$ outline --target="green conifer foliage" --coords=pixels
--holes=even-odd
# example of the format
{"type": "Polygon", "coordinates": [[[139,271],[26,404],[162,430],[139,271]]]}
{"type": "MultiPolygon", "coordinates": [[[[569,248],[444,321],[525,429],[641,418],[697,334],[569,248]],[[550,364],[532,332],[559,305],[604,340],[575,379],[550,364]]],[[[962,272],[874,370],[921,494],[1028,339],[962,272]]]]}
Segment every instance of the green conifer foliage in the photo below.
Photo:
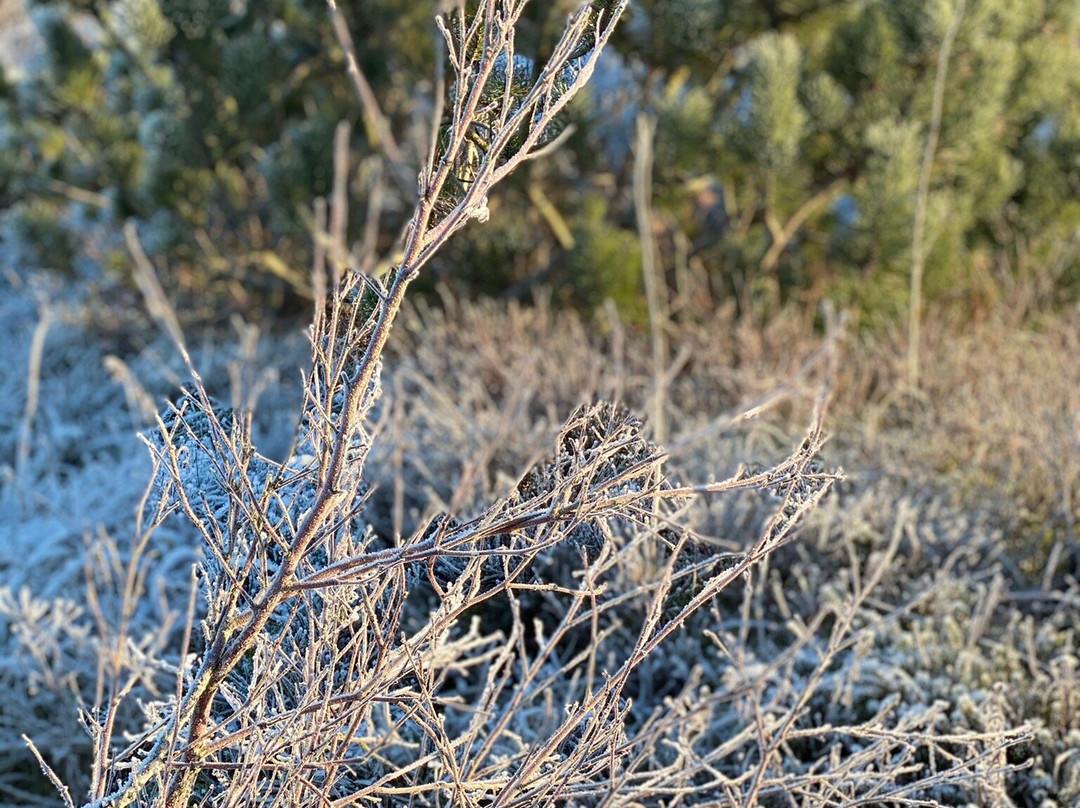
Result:
{"type": "Polygon", "coordinates": [[[586,200],[583,215],[575,223],[575,247],[570,251],[567,272],[571,292],[574,300],[591,308],[600,306],[607,297],[614,302],[624,317],[639,325],[645,323],[646,315],[643,294],[641,251],[637,235],[632,231],[611,224],[604,197],[595,195],[586,200]]]}
{"type": "Polygon", "coordinates": [[[198,40],[208,38],[230,12],[228,0],[159,0],[161,11],[166,19],[188,40],[198,40]]]}
{"type": "MultiPolygon", "coordinates": [[[[245,295],[278,289],[282,282],[263,272],[257,256],[271,249],[285,265],[307,266],[310,246],[310,212],[313,200],[330,189],[333,126],[340,120],[360,121],[360,113],[323,3],[298,0],[237,4],[222,0],[61,0],[32,9],[44,52],[0,98],[0,209],[11,208],[29,222],[52,220],[72,245],[87,241],[87,228],[117,228],[128,216],[138,220],[140,236],[151,253],[167,252],[173,280],[198,295],[219,276],[242,282],[245,295]]],[[[2,230],[4,241],[28,268],[71,269],[44,253],[44,243],[19,242],[21,236],[38,230],[14,222],[2,230]]],[[[381,64],[383,88],[410,52],[388,53],[389,42],[373,36],[357,43],[363,60],[381,64]]],[[[356,0],[343,10],[367,21],[383,0],[356,0]]],[[[116,255],[94,258],[107,267],[127,267],[127,258],[118,245],[116,255]]],[[[384,92],[380,100],[389,114],[409,99],[384,92]]],[[[353,141],[358,153],[371,152],[358,125],[353,141]]],[[[415,40],[431,36],[409,20],[415,40]]]]}
{"type": "Polygon", "coordinates": [[[747,89],[751,99],[747,111],[749,136],[755,143],[766,171],[773,174],[790,167],[796,156],[807,118],[798,98],[798,87],[802,57],[800,46],[794,36],[769,32],[756,40],[750,46],[750,74],[747,89]]]}
{"type": "Polygon", "coordinates": [[[103,12],[103,21],[128,52],[138,58],[149,61],[166,46],[176,33],[176,26],[168,20],[156,0],[114,0],[103,12]]]}
{"type": "Polygon", "coordinates": [[[1073,299],[1080,289],[1080,256],[1075,221],[1080,178],[1075,153],[1080,87],[1080,6],[1059,0],[1031,3],[990,0],[967,2],[944,73],[942,114],[935,148],[927,155],[939,55],[956,7],[954,0],[873,0],[863,3],[764,3],[701,4],[685,0],[672,4],[643,3],[627,38],[639,56],[654,66],[649,88],[660,115],[657,142],[657,198],[692,241],[697,255],[744,303],[768,288],[776,302],[795,297],[811,302],[824,294],[857,306],[868,316],[898,316],[908,307],[916,197],[921,173],[927,170],[925,291],[928,295],[977,306],[976,288],[983,294],[1007,273],[1043,273],[1054,265],[1054,296],[1073,299]],[[684,14],[688,20],[708,13],[716,17],[706,30],[667,31],[665,15],[684,14]],[[720,228],[700,205],[702,199],[719,208],[720,228]],[[699,190],[709,184],[722,189],[719,203],[699,190]],[[692,69],[674,67],[676,52],[686,53],[692,69]]]}
{"type": "MultiPolygon", "coordinates": [[[[466,230],[431,275],[449,274],[454,253],[481,260],[467,275],[523,291],[540,281],[571,291],[580,287],[572,269],[591,238],[632,231],[635,215],[630,183],[634,118],[644,109],[657,117],[653,196],[663,274],[675,286],[674,236],[689,250],[684,260],[704,269],[716,294],[733,294],[746,304],[833,299],[860,308],[869,319],[900,316],[908,308],[919,176],[927,172],[924,293],[971,307],[1006,293],[1012,277],[1046,277],[1046,305],[1075,299],[1080,290],[1080,43],[1080,5],[1073,0],[967,0],[943,75],[941,120],[930,162],[926,163],[939,55],[953,20],[956,0],[733,0],[642,0],[634,4],[589,89],[564,114],[576,126],[542,170],[524,170],[501,190],[502,217],[528,233],[466,230]],[[599,197],[608,222],[588,228],[599,197]]],[[[58,0],[34,10],[45,54],[0,95],[0,209],[35,204],[33,221],[50,217],[78,245],[88,220],[112,225],[134,215],[145,243],[166,251],[194,286],[218,272],[241,278],[246,291],[273,284],[254,257],[271,251],[292,267],[308,267],[312,199],[330,190],[332,132],[342,118],[354,123],[353,153],[362,158],[373,150],[322,1],[280,0],[244,5],[218,0],[58,0]]],[[[430,15],[451,9],[435,0],[353,0],[340,4],[354,34],[360,63],[410,164],[388,188],[382,221],[388,234],[400,229],[410,179],[423,160],[429,133],[422,125],[433,101],[436,42],[430,15]]],[[[502,66],[512,94],[540,69],[576,0],[529,4],[520,22],[513,63],[502,66]]],[[[470,186],[507,82],[491,81],[454,172],[457,196],[470,186]]],[[[354,184],[352,214],[356,233],[365,212],[363,190],[354,184]]],[[[40,245],[19,244],[14,252],[31,262],[40,245]]],[[[604,299],[602,282],[582,298],[587,306],[604,299]]],[[[609,0],[592,0],[589,12],[601,20],[609,0]]],[[[613,279],[610,296],[624,300],[628,288],[613,279]]],[[[27,228],[8,227],[8,241],[27,228]]],[[[590,47],[588,29],[577,50],[590,47]]],[[[436,133],[445,148],[450,131],[436,133]]]]}

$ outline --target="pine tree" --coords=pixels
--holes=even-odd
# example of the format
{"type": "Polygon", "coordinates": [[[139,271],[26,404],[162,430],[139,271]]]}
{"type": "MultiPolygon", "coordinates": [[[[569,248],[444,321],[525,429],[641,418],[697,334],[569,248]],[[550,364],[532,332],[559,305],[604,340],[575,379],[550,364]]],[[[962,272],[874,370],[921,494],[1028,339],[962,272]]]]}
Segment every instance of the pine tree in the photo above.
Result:
{"type": "Polygon", "coordinates": [[[895,316],[906,309],[912,260],[912,234],[920,172],[930,171],[926,208],[927,294],[967,302],[976,288],[986,295],[991,268],[1011,264],[1015,272],[1041,272],[1054,255],[1058,294],[1073,295],[1080,289],[1080,258],[1073,238],[1080,173],[1066,154],[1076,145],[1080,10],[1068,1],[1022,4],[991,0],[967,3],[943,77],[943,111],[936,148],[926,164],[937,61],[956,6],[953,2],[794,3],[775,13],[775,3],[727,3],[724,10],[686,0],[671,5],[644,4],[647,24],[638,29],[637,52],[646,60],[645,42],[657,52],[652,80],[660,118],[657,146],[662,201],[691,215],[676,215],[703,260],[746,302],[766,288],[773,298],[828,294],[867,312],[895,316]],[[708,181],[719,186],[722,227],[702,229],[694,223],[709,221],[692,197],[708,181]],[[662,21],[676,13],[716,16],[713,29],[668,32],[662,21]],[[711,74],[665,67],[680,48],[709,67],[711,74]],[[1017,244],[1035,245],[1018,266],[1017,244]]]}
{"type": "MultiPolygon", "coordinates": [[[[944,71],[940,129],[927,159],[939,57],[956,8],[955,0],[869,0],[865,2],[642,0],[601,64],[596,81],[543,137],[551,141],[565,125],[578,124],[551,160],[528,167],[502,186],[492,227],[466,232],[440,260],[447,268],[467,265],[477,287],[525,289],[541,280],[580,298],[579,256],[611,254],[610,245],[587,243],[593,238],[629,243],[637,228],[631,189],[631,129],[638,110],[656,115],[654,202],[666,275],[674,283],[673,240],[678,238],[719,296],[734,295],[744,307],[832,297],[874,317],[899,317],[910,305],[915,210],[924,215],[925,295],[970,306],[990,301],[1018,277],[1043,278],[1040,305],[1075,299],[1080,287],[1080,252],[1074,229],[1080,214],[1080,46],[1080,7],[1071,0],[967,0],[944,71]]],[[[101,37],[88,43],[71,27],[72,2],[53,2],[35,10],[46,57],[0,95],[0,207],[10,207],[4,240],[22,261],[60,268],[77,249],[89,219],[108,226],[134,215],[147,246],[168,253],[200,285],[241,272],[247,290],[271,283],[257,258],[272,252],[286,264],[306,266],[311,200],[330,191],[332,129],[342,118],[360,118],[324,8],[301,0],[275,0],[257,13],[214,0],[94,0],[76,4],[100,22],[101,37]],[[218,256],[202,256],[193,236],[199,230],[210,236],[218,256]]],[[[435,0],[357,0],[342,9],[353,19],[361,65],[395,131],[419,166],[428,133],[414,129],[431,97],[435,39],[429,23],[435,0]]],[[[505,66],[511,90],[535,74],[576,1],[528,5],[512,63],[505,66]]],[[[480,120],[465,137],[469,148],[453,169],[460,194],[486,152],[491,126],[480,120]]],[[[640,287],[630,262],[597,271],[611,282],[591,285],[587,305],[640,287]]],[[[410,204],[400,183],[391,187],[383,221],[392,232],[410,204]]],[[[505,82],[485,87],[484,108],[494,113],[505,82]]],[[[354,152],[374,150],[364,126],[355,126],[354,152]]],[[[587,13],[602,20],[607,0],[592,0],[587,13]]],[[[588,27],[577,52],[589,49],[588,27]]]]}

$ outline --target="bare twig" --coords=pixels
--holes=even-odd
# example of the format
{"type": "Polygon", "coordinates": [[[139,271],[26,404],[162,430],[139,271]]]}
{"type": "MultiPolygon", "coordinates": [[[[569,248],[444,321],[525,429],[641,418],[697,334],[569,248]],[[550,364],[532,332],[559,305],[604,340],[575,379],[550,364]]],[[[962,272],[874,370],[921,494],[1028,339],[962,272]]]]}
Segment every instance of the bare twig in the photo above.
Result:
{"type": "Polygon", "coordinates": [[[654,119],[641,112],[637,118],[634,157],[634,196],[650,331],[653,367],[652,426],[657,441],[663,443],[667,437],[665,402],[667,398],[667,389],[663,383],[668,351],[666,331],[669,321],[666,284],[658,260],[658,250],[653,232],[652,201],[652,178],[653,144],[656,123],[654,119]]]}
{"type": "Polygon", "coordinates": [[[61,796],[67,808],[74,808],[74,804],[71,798],[69,790],[46,762],[38,749],[26,735],[21,735],[22,739],[36,759],[42,771],[61,796]]]}
{"type": "Polygon", "coordinates": [[[148,311],[162,329],[171,339],[188,367],[192,367],[179,319],[176,314],[157,278],[157,273],[139,241],[136,223],[130,219],[124,224],[125,240],[134,262],[134,278],[147,305],[148,311]]]}
{"type": "Polygon", "coordinates": [[[39,317],[33,332],[27,366],[26,399],[16,447],[15,475],[20,484],[26,484],[27,464],[30,456],[33,437],[33,427],[39,404],[42,361],[44,353],[45,342],[53,319],[52,309],[47,300],[42,300],[39,305],[39,317]]]}
{"type": "MultiPolygon", "coordinates": [[[[250,451],[238,417],[229,422],[214,407],[193,370],[194,400],[169,414],[174,426],[161,425],[166,489],[203,536],[210,554],[211,614],[207,622],[206,649],[176,698],[158,735],[117,791],[100,797],[94,805],[127,805],[154,782],[166,806],[186,806],[212,752],[234,742],[213,737],[224,723],[214,717],[228,679],[269,633],[282,658],[289,633],[271,626],[283,608],[290,612],[286,627],[306,613],[297,583],[312,555],[340,545],[361,489],[359,473],[370,441],[362,425],[379,391],[378,376],[383,349],[409,283],[446,239],[469,219],[481,217],[487,191],[543,142],[544,132],[590,73],[598,53],[626,4],[624,0],[602,22],[590,7],[576,15],[552,58],[522,101],[511,95],[509,73],[516,73],[512,27],[525,4],[508,0],[500,11],[489,1],[470,30],[485,41],[476,64],[455,54],[458,87],[449,145],[428,163],[438,166],[423,179],[421,199],[407,235],[401,265],[382,282],[355,274],[335,280],[329,308],[318,312],[313,330],[313,372],[307,382],[307,398],[296,469],[276,468],[250,451]],[[460,158],[483,96],[502,86],[501,110],[478,172],[464,193],[443,190],[460,158]],[[282,515],[270,480],[311,497],[309,505],[292,517],[285,502],[282,515]],[[588,27],[595,26],[595,48],[570,66],[571,57],[588,27]],[[229,515],[220,523],[209,497],[223,498],[229,515]],[[219,492],[207,491],[204,474],[218,481],[219,492]],[[198,487],[189,487],[186,477],[197,473],[198,487]]],[[[152,313],[171,336],[191,368],[179,325],[129,222],[125,231],[138,271],[137,276],[152,313]]],[[[330,11],[372,130],[395,166],[402,166],[398,150],[358,68],[347,30],[333,1],[330,11]]],[[[343,252],[344,224],[343,140],[348,131],[339,127],[335,151],[337,183],[330,218],[330,259],[336,267],[343,252]]],[[[550,508],[530,517],[515,519],[505,527],[513,531],[550,521],[550,508]]],[[[386,686],[404,673],[407,656],[400,656],[384,673],[386,686]]],[[[467,606],[465,599],[442,615],[440,626],[452,624],[467,606]]],[[[244,710],[258,709],[262,698],[253,691],[244,710]]],[[[429,644],[441,629],[421,633],[416,641],[429,644]]]]}
{"type": "Polygon", "coordinates": [[[846,179],[835,180],[817,192],[802,204],[788,220],[785,224],[781,225],[771,215],[766,218],[772,241],[761,260],[761,269],[767,272],[775,269],[784,251],[805,223],[811,217],[839,195],[846,184],[846,179]]]}
{"type": "Polygon", "coordinates": [[[348,249],[346,243],[346,230],[348,222],[348,181],[351,126],[347,121],[340,121],[335,129],[333,187],[330,210],[330,251],[332,288],[339,288],[344,270],[348,267],[348,249]]]}
{"type": "Polygon", "coordinates": [[[931,177],[942,123],[945,90],[950,56],[965,10],[966,0],[955,0],[951,21],[946,31],[939,51],[935,75],[931,116],[922,158],[916,194],[912,242],[912,267],[910,283],[907,366],[907,380],[909,388],[916,390],[919,384],[919,359],[921,335],[922,301],[922,288],[926,257],[926,221],[928,213],[931,177]]]}
{"type": "Polygon", "coordinates": [[[368,141],[379,151],[386,155],[395,177],[404,191],[411,196],[416,192],[415,181],[409,177],[409,163],[397,143],[390,126],[366,77],[361,70],[351,33],[337,5],[336,0],[327,0],[334,33],[345,54],[346,68],[360,102],[368,141]]]}

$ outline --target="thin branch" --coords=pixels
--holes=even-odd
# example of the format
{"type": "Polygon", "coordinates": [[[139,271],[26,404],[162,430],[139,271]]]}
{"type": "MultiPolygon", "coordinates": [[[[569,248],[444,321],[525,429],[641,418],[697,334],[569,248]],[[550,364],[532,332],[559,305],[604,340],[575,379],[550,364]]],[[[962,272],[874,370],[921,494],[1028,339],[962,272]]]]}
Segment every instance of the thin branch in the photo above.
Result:
{"type": "Polygon", "coordinates": [[[923,153],[916,194],[912,243],[912,266],[910,282],[907,366],[907,382],[910,389],[915,390],[919,387],[919,360],[921,336],[922,290],[927,248],[925,235],[929,203],[931,177],[942,123],[944,100],[949,62],[954,43],[965,11],[966,0],[955,0],[951,21],[946,31],[939,51],[936,69],[930,122],[923,153]]]}
{"type": "Polygon", "coordinates": [[[336,0],[327,0],[332,25],[335,35],[345,54],[346,68],[360,102],[368,140],[376,150],[386,155],[395,177],[405,192],[412,196],[416,195],[416,183],[409,175],[408,162],[396,141],[389,123],[383,113],[373,90],[360,68],[354,41],[347,24],[337,5],[336,0]]]}
{"type": "Polygon", "coordinates": [[[330,259],[332,288],[339,289],[343,272],[348,265],[348,249],[346,243],[346,230],[348,222],[348,194],[349,152],[351,127],[348,121],[340,121],[335,130],[333,149],[334,160],[333,183],[330,211],[330,259]]]}
{"type": "Polygon", "coordinates": [[[139,239],[136,224],[132,218],[125,222],[123,230],[126,243],[134,262],[134,279],[142,294],[150,314],[166,334],[170,337],[190,370],[192,365],[180,321],[175,312],[158,280],[155,268],[143,249],[139,239]]]}
{"type": "Polygon", "coordinates": [[[634,199],[651,338],[653,390],[651,410],[653,434],[658,443],[664,443],[667,436],[666,410],[667,386],[663,383],[668,354],[666,331],[669,320],[666,285],[659,262],[658,249],[653,231],[652,192],[653,143],[656,126],[656,119],[640,112],[636,120],[633,179],[634,199]]]}
{"type": "Polygon", "coordinates": [[[785,224],[781,226],[771,213],[766,216],[766,222],[769,226],[772,242],[761,260],[761,269],[766,272],[772,271],[778,263],[785,249],[809,218],[838,196],[847,182],[839,178],[817,192],[802,204],[785,224]]]}
{"type": "Polygon", "coordinates": [[[53,770],[46,762],[40,752],[30,739],[25,735],[20,736],[34,756],[46,777],[61,796],[64,802],[65,808],[74,808],[74,804],[71,798],[69,789],[63,783],[53,770]]]}
{"type": "Polygon", "coordinates": [[[33,439],[33,427],[39,404],[41,373],[45,342],[53,320],[53,311],[48,301],[43,299],[38,306],[39,317],[33,331],[27,365],[26,399],[22,418],[20,423],[16,447],[15,476],[20,485],[27,483],[26,475],[33,439]]]}

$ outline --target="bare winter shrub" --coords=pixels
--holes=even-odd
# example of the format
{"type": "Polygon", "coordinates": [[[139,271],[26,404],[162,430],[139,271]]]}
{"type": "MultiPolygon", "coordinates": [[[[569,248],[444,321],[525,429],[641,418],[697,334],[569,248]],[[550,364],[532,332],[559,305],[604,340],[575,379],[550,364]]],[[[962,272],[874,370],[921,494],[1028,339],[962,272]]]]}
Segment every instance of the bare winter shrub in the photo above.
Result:
{"type": "MultiPolygon", "coordinates": [[[[364,463],[372,442],[365,425],[379,395],[382,352],[407,287],[434,251],[470,218],[485,218],[487,190],[544,142],[555,115],[586,79],[624,4],[596,4],[580,9],[535,82],[531,64],[513,52],[513,28],[522,3],[489,4],[471,17],[462,8],[443,29],[455,74],[449,123],[441,128],[420,183],[420,201],[405,243],[403,262],[381,281],[359,273],[332,276],[331,297],[312,326],[312,363],[295,448],[281,464],[255,452],[246,415],[215,406],[193,369],[194,387],[163,418],[152,441],[158,463],[151,498],[154,521],[178,510],[199,530],[204,546],[201,580],[208,606],[189,661],[181,661],[174,698],[146,704],[147,731],[124,750],[114,749],[114,715],[131,683],[113,681],[105,715],[89,717],[99,750],[92,789],[95,804],[286,801],[290,804],[407,796],[413,801],[493,797],[495,805],[599,794],[615,778],[630,707],[621,697],[631,675],[702,606],[787,538],[798,517],[818,501],[835,477],[809,468],[821,441],[822,406],[803,448],[774,470],[701,487],[701,492],[771,486],[783,492],[784,506],[750,550],[718,566],[720,556],[669,525],[679,501],[696,490],[674,488],[664,479],[661,451],[643,438],[638,421],[607,404],[583,409],[566,423],[552,458],[530,470],[509,495],[464,523],[445,515],[405,542],[385,544],[362,521],[364,463]],[[474,613],[496,595],[507,598],[512,619],[505,629],[488,630],[474,613]],[[626,564],[635,585],[619,597],[605,579],[626,564]],[[552,584],[537,576],[545,564],[582,572],[552,584]],[[549,613],[549,628],[520,616],[526,602],[549,613]],[[615,520],[628,526],[626,546],[616,540],[615,520]],[[691,547],[690,562],[675,563],[691,547]]],[[[184,351],[183,340],[147,267],[140,279],[151,308],[184,351]]]]}

